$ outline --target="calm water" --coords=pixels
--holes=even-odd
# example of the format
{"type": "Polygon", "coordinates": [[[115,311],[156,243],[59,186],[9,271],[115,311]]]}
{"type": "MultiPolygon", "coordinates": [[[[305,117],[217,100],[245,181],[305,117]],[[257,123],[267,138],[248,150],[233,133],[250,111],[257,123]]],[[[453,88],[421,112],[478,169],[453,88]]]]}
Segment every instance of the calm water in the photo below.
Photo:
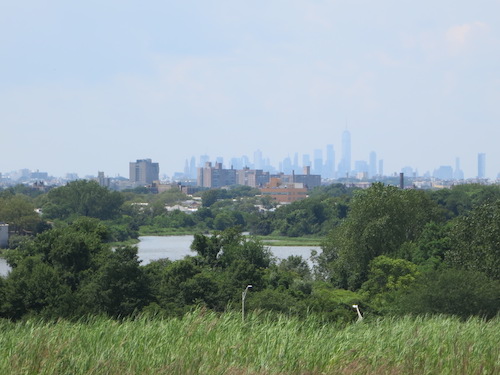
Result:
{"type": "MultiPolygon", "coordinates": [[[[138,255],[142,265],[146,265],[152,261],[164,258],[168,258],[171,260],[178,260],[187,255],[193,255],[197,254],[189,249],[193,239],[192,235],[185,236],[145,236],[139,238],[138,249],[138,255]]],[[[281,260],[291,255],[299,255],[308,261],[312,248],[320,253],[321,249],[317,246],[270,246],[270,249],[274,256],[281,260]]],[[[0,275],[4,276],[8,274],[10,268],[4,259],[0,258],[0,275]]]]}
{"type": "MultiPolygon", "coordinates": [[[[196,255],[196,253],[190,250],[190,246],[193,240],[193,235],[188,235],[184,236],[148,236],[140,237],[138,247],[138,255],[142,262],[142,266],[152,261],[163,258],[168,258],[172,260],[182,259],[185,255],[196,255]]],[[[279,259],[284,259],[291,255],[299,255],[307,260],[310,256],[311,250],[321,251],[320,246],[270,246],[271,253],[279,259]]]]}

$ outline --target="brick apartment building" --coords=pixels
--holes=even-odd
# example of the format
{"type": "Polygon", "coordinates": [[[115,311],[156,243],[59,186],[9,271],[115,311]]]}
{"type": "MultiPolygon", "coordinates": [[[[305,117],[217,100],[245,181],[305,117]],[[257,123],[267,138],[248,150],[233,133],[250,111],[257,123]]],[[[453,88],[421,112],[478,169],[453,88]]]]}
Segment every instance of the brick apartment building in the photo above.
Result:
{"type": "Polygon", "coordinates": [[[307,198],[308,194],[308,189],[301,183],[284,183],[278,178],[271,178],[269,184],[264,188],[260,189],[262,195],[271,197],[277,201],[281,203],[291,203],[295,201],[307,198]]]}

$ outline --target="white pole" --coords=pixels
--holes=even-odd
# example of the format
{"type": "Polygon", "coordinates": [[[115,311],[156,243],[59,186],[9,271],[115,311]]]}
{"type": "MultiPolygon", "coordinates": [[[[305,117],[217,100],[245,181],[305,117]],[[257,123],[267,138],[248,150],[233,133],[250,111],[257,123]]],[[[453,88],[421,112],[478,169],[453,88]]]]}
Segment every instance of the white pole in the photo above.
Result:
{"type": "Polygon", "coordinates": [[[252,285],[247,285],[247,286],[243,292],[242,293],[242,320],[244,323],[245,313],[245,300],[247,292],[251,287],[252,289],[252,285]]]}

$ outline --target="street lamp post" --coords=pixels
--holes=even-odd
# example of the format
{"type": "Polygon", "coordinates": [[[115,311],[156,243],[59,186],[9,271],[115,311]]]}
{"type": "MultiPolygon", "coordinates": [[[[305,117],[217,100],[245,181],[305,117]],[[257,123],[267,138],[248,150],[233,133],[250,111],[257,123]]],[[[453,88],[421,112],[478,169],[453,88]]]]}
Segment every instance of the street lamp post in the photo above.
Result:
{"type": "Polygon", "coordinates": [[[252,285],[247,285],[247,286],[243,292],[242,293],[242,321],[244,321],[245,315],[245,301],[246,295],[249,289],[252,288],[252,285]]]}

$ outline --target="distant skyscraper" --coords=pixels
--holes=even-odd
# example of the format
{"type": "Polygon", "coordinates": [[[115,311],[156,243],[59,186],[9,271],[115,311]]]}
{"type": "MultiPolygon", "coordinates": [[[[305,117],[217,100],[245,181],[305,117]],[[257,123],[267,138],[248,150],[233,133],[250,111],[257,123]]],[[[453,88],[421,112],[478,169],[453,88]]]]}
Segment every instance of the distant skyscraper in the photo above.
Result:
{"type": "Polygon", "coordinates": [[[299,157],[297,152],[295,152],[294,155],[292,168],[294,169],[292,170],[298,171],[299,169],[299,163],[298,161],[299,157]]]}
{"type": "Polygon", "coordinates": [[[282,172],[284,172],[286,174],[291,174],[292,172],[292,164],[291,159],[289,156],[285,158],[282,163],[282,172]]]}
{"type": "Polygon", "coordinates": [[[451,180],[453,177],[453,170],[451,166],[441,166],[436,170],[434,171],[433,176],[435,178],[443,180],[451,180]]]}
{"type": "Polygon", "coordinates": [[[233,169],[243,169],[244,166],[241,158],[234,157],[230,159],[230,164],[233,169]]]}
{"type": "Polygon", "coordinates": [[[384,176],[384,164],[383,159],[380,159],[378,165],[379,163],[378,170],[378,175],[380,176],[384,176]]]}
{"type": "Polygon", "coordinates": [[[341,160],[339,164],[338,173],[338,178],[344,178],[348,176],[351,171],[351,141],[350,132],[347,130],[345,130],[342,135],[342,156],[341,160]]]}
{"type": "Polygon", "coordinates": [[[369,177],[372,178],[377,175],[377,168],[376,164],[377,160],[376,153],[373,151],[371,151],[369,157],[369,177]]]}
{"type": "Polygon", "coordinates": [[[320,149],[315,149],[314,152],[314,159],[313,168],[314,166],[313,174],[321,175],[322,173],[323,161],[322,154],[322,150],[320,149]]]}
{"type": "Polygon", "coordinates": [[[262,152],[259,150],[258,150],[254,152],[254,168],[258,170],[259,170],[263,169],[264,165],[262,156],[262,152]]]}
{"type": "Polygon", "coordinates": [[[369,172],[369,166],[367,162],[363,160],[361,161],[355,161],[354,165],[354,169],[357,174],[359,174],[363,176],[363,178],[367,177],[367,176],[369,172]]]}
{"type": "Polygon", "coordinates": [[[414,175],[414,171],[412,167],[410,166],[406,166],[401,169],[401,173],[402,173],[407,177],[413,177],[414,175]]]}
{"type": "Polygon", "coordinates": [[[334,178],[335,176],[335,156],[334,147],[331,143],[326,146],[326,161],[324,171],[323,169],[323,174],[325,178],[334,178]]]}
{"type": "Polygon", "coordinates": [[[310,155],[308,154],[303,154],[302,159],[302,166],[304,167],[311,166],[310,155]]]}
{"type": "Polygon", "coordinates": [[[482,179],[486,178],[486,164],[485,166],[486,160],[486,154],[484,153],[479,153],[478,156],[478,178],[482,179]]]}
{"type": "Polygon", "coordinates": [[[199,160],[199,164],[198,167],[204,167],[209,160],[210,160],[209,155],[208,155],[204,154],[206,155],[201,155],[199,160]]]}
{"type": "Polygon", "coordinates": [[[149,159],[142,159],[135,162],[129,162],[129,168],[130,176],[129,178],[131,182],[143,185],[152,184],[153,181],[159,180],[159,163],[154,163],[149,159]]]}
{"type": "Polygon", "coordinates": [[[464,178],[464,174],[460,167],[460,158],[457,157],[455,160],[455,169],[453,173],[453,178],[456,180],[463,180],[464,178]]]}
{"type": "Polygon", "coordinates": [[[246,155],[242,155],[241,158],[241,162],[244,168],[252,166],[251,165],[250,160],[248,156],[246,155]]]}
{"type": "Polygon", "coordinates": [[[196,160],[194,156],[192,156],[190,162],[190,170],[189,177],[192,179],[196,178],[197,174],[196,164],[196,160]]]}

